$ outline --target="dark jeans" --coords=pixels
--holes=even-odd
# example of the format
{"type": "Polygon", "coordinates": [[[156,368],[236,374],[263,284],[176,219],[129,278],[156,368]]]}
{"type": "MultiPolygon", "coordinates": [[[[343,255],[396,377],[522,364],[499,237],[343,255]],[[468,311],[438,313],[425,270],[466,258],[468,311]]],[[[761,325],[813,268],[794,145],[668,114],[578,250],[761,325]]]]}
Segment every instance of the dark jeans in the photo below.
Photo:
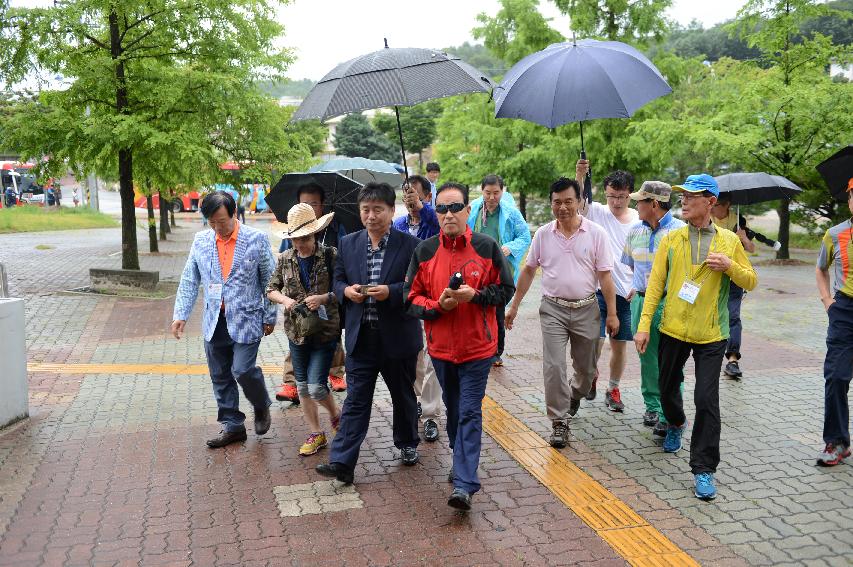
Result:
{"type": "Polygon", "coordinates": [[[462,489],[469,493],[476,493],[481,487],[477,472],[480,457],[482,437],[482,404],[485,394],[488,377],[492,362],[491,358],[456,364],[443,360],[432,358],[437,377],[441,385],[443,399],[446,409],[446,429],[453,454],[454,487],[462,489]]]}
{"type": "Polygon", "coordinates": [[[825,408],[823,438],[825,443],[841,444],[850,447],[848,392],[853,372],[853,299],[838,291],[835,296],[835,301],[828,310],[829,323],[826,342],[827,350],[824,366],[825,388],[825,408]]]}
{"type": "Polygon", "coordinates": [[[662,409],[667,422],[671,425],[682,426],[687,419],[683,409],[681,386],[684,380],[683,366],[692,352],[695,365],[696,383],[694,393],[694,402],[696,410],[692,432],[690,450],[690,465],[692,473],[715,472],[720,460],[719,450],[721,426],[719,399],[719,380],[726,344],[726,340],[704,344],[686,343],[661,332],[659,347],[659,382],[662,409]]]}
{"type": "Polygon", "coordinates": [[[505,305],[501,303],[496,306],[496,315],[498,335],[497,353],[496,356],[501,357],[504,351],[505,343],[505,305]]]}
{"type": "Polygon", "coordinates": [[[228,332],[224,314],[220,314],[215,330],[210,342],[205,341],[204,345],[214,393],[218,407],[218,420],[226,432],[244,431],[245,415],[239,409],[239,392],[237,384],[241,386],[246,397],[256,411],[269,407],[272,403],[266,388],[263,371],[255,364],[260,341],[248,344],[237,343],[232,340],[228,332]]]}
{"type": "Polygon", "coordinates": [[[393,423],[392,427],[394,444],[396,448],[416,447],[419,443],[417,416],[417,402],[414,390],[414,383],[416,375],[417,354],[403,359],[395,359],[385,356],[382,350],[379,331],[366,328],[364,323],[358,333],[358,341],[353,353],[347,353],[346,360],[347,393],[342,410],[341,424],[332,444],[329,462],[342,464],[352,470],[357,462],[361,445],[368,431],[377,376],[381,373],[390,393],[393,409],[393,423]]]}
{"type": "Polygon", "coordinates": [[[734,354],[739,361],[741,357],[740,353],[742,329],[741,316],[741,306],[743,298],[745,294],[744,290],[738,286],[734,282],[730,282],[730,286],[728,303],[730,335],[726,349],[726,358],[734,354]]]}
{"type": "Polygon", "coordinates": [[[292,365],[300,397],[309,397],[314,400],[321,401],[327,397],[330,391],[327,384],[332,361],[340,341],[336,340],[316,344],[309,339],[301,345],[289,341],[292,365]]]}

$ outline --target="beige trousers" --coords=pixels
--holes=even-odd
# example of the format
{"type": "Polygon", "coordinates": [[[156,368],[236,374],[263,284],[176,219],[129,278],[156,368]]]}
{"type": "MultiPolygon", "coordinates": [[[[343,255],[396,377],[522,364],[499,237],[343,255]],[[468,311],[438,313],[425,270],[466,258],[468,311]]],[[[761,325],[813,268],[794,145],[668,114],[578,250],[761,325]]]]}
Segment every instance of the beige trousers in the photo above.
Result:
{"type": "Polygon", "coordinates": [[[599,339],[600,323],[600,315],[597,301],[579,308],[563,307],[543,297],[539,309],[543,346],[543,373],[545,398],[548,417],[553,420],[569,418],[569,408],[571,399],[581,399],[588,393],[591,387],[596,367],[596,345],[599,339]],[[569,343],[574,374],[570,384],[567,378],[567,343],[569,343]]]}

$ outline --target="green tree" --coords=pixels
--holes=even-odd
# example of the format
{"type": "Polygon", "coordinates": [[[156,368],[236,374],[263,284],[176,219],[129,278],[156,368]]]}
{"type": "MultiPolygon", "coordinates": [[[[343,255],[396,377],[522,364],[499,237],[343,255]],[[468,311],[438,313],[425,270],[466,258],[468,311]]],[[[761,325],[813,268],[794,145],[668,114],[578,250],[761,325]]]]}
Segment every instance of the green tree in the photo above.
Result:
{"type": "Polygon", "coordinates": [[[549,20],[539,13],[539,0],[501,0],[501,8],[494,17],[482,12],[476,18],[481,25],[473,29],[473,34],[476,39],[482,39],[486,48],[500,58],[513,65],[528,55],[564,39],[559,32],[550,27],[549,20]]]}
{"type": "Polygon", "coordinates": [[[11,131],[12,138],[27,157],[49,157],[48,168],[69,165],[78,172],[91,171],[98,165],[113,162],[119,179],[122,208],[122,266],[126,269],[139,269],[134,210],[134,161],[153,137],[160,146],[173,146],[195,163],[204,155],[215,163],[210,144],[212,135],[240,127],[246,105],[256,103],[254,80],[279,77],[290,60],[288,52],[274,45],[283,28],[275,21],[274,4],[265,0],[153,0],[143,3],[120,3],[104,0],[84,2],[57,0],[51,8],[9,9],[0,23],[0,76],[8,83],[19,80],[33,70],[60,73],[74,79],[69,89],[43,96],[38,103],[26,106],[22,121],[29,131],[11,131]]]}
{"type": "Polygon", "coordinates": [[[553,0],[558,8],[571,18],[572,31],[580,37],[598,37],[613,41],[621,41],[633,44],[644,44],[652,40],[661,40],[667,32],[667,23],[663,12],[672,5],[672,0],[553,0]]]}
{"type": "MultiPolygon", "coordinates": [[[[434,142],[437,133],[436,122],[442,111],[442,106],[440,100],[434,100],[409,107],[400,107],[399,112],[404,144],[406,152],[417,153],[419,161],[419,170],[423,172],[423,151],[429,147],[434,142]]],[[[387,113],[377,113],[372,122],[375,129],[385,135],[392,144],[399,145],[399,134],[395,115],[387,113]]]]}
{"type": "Polygon", "coordinates": [[[353,157],[362,157],[396,162],[400,160],[400,154],[399,147],[394,145],[388,138],[374,129],[366,117],[359,113],[347,115],[337,127],[334,137],[334,144],[338,154],[353,157]]]}
{"type": "Polygon", "coordinates": [[[446,48],[445,52],[455,55],[484,73],[489,77],[494,78],[503,76],[509,68],[507,64],[504,60],[497,56],[482,44],[471,44],[466,41],[462,45],[446,48]]]}

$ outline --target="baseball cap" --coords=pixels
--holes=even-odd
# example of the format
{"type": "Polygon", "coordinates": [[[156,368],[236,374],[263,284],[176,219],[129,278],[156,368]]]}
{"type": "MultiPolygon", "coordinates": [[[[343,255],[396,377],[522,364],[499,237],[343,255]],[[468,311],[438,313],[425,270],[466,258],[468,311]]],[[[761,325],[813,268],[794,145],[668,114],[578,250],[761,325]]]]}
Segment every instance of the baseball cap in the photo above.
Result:
{"type": "Polygon", "coordinates": [[[644,181],[639,190],[639,191],[630,194],[630,198],[635,201],[651,199],[663,202],[669,202],[672,190],[672,188],[669,184],[659,181],[644,181]]]}
{"type": "Polygon", "coordinates": [[[698,193],[706,191],[717,197],[719,196],[719,187],[714,177],[704,173],[702,174],[692,175],[688,176],[686,180],[683,184],[673,186],[672,189],[678,191],[682,191],[694,193],[698,193]]]}

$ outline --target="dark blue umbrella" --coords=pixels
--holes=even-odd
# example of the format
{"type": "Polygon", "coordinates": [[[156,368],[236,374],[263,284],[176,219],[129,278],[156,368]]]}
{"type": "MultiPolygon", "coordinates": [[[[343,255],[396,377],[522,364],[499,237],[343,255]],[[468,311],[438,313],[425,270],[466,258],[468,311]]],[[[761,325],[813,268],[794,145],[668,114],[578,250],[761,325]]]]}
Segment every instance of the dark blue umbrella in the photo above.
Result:
{"type": "Polygon", "coordinates": [[[619,42],[591,40],[590,39],[554,44],[521,60],[508,71],[502,82],[495,90],[496,118],[519,118],[551,128],[574,122],[580,122],[581,132],[582,158],[586,158],[583,140],[583,121],[600,118],[629,118],[642,106],[654,99],[673,92],[656,67],[639,50],[619,42]]]}

